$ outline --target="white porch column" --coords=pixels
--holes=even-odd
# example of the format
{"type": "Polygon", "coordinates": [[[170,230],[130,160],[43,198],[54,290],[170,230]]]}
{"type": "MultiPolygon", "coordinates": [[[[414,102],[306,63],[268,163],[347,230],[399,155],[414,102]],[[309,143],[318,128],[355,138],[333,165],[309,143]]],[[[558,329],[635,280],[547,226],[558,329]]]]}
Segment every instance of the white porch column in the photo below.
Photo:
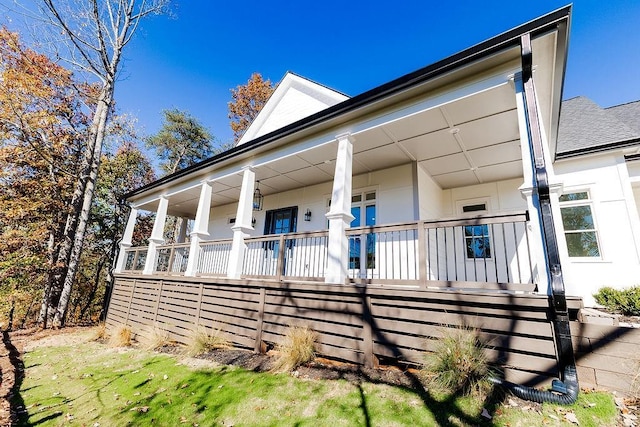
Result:
{"type": "Polygon", "coordinates": [[[165,242],[163,237],[168,205],[168,198],[162,195],[160,198],[155,220],[148,246],[147,256],[144,269],[142,274],[149,275],[154,274],[157,260],[157,247],[165,242]]]}
{"type": "Polygon", "coordinates": [[[233,238],[232,247],[229,259],[227,277],[233,279],[239,279],[241,276],[246,245],[243,239],[248,236],[248,232],[253,230],[251,222],[253,207],[253,196],[255,177],[255,173],[250,166],[244,169],[242,186],[236,214],[236,220],[234,226],[230,228],[233,230],[233,238]]]}
{"type": "Polygon", "coordinates": [[[208,230],[209,220],[209,215],[211,207],[212,186],[208,181],[203,181],[193,230],[190,234],[190,247],[188,261],[185,273],[185,276],[194,276],[198,273],[197,269],[200,255],[200,242],[209,236],[208,230]]]}
{"type": "Polygon", "coordinates": [[[178,231],[178,235],[176,241],[176,243],[184,243],[186,239],[186,235],[188,223],[188,219],[186,218],[181,218],[179,220],[180,222],[180,226],[178,231]]]}
{"type": "MultiPolygon", "coordinates": [[[[528,232],[530,237],[531,255],[534,267],[534,276],[532,280],[538,283],[538,292],[551,294],[550,284],[548,281],[548,275],[546,271],[546,256],[543,243],[544,238],[542,225],[540,221],[539,207],[539,199],[534,196],[535,179],[533,165],[533,153],[531,148],[531,144],[529,130],[529,122],[526,109],[524,88],[521,74],[517,73],[514,79],[517,110],[524,181],[520,188],[521,194],[526,200],[529,213],[528,232]]],[[[557,183],[550,188],[558,187],[557,183]]],[[[552,164],[545,159],[547,165],[552,164]]],[[[550,179],[553,175],[549,174],[550,179]]]]}
{"type": "Polygon", "coordinates": [[[326,283],[344,284],[348,276],[349,248],[348,239],[345,232],[354,218],[351,212],[352,188],[352,168],[353,146],[350,134],[337,135],[338,147],[330,209],[326,216],[329,221],[328,258],[325,279],[326,283]]]}
{"type": "Polygon", "coordinates": [[[126,250],[132,246],[132,239],[138,212],[137,208],[131,207],[130,213],[128,219],[123,235],[122,239],[119,246],[120,246],[118,257],[115,270],[115,273],[120,273],[124,271],[126,260],[126,250]]]}

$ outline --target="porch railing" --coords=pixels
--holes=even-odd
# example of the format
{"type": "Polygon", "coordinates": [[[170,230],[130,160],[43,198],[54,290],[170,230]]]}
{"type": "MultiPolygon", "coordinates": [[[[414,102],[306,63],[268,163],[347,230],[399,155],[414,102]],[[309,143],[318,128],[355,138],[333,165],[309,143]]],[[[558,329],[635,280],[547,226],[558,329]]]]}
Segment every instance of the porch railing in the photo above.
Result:
{"type": "Polygon", "coordinates": [[[353,228],[347,231],[349,242],[349,278],[354,279],[364,279],[377,282],[407,280],[411,281],[450,282],[534,283],[535,275],[527,227],[527,213],[517,214],[491,215],[462,219],[423,221],[409,224],[353,228]]]}
{"type": "Polygon", "coordinates": [[[247,247],[245,253],[243,265],[243,275],[261,278],[273,277],[277,279],[288,278],[294,278],[311,280],[324,278],[326,269],[328,234],[325,230],[320,232],[294,233],[275,235],[270,235],[246,239],[247,247]]]}
{"type": "Polygon", "coordinates": [[[147,247],[134,247],[126,249],[124,271],[143,271],[146,261],[148,249],[147,247]]]}
{"type": "MultiPolygon", "coordinates": [[[[531,253],[527,212],[478,216],[470,218],[421,221],[411,223],[353,228],[347,230],[349,247],[348,275],[350,280],[374,283],[399,282],[426,283],[430,286],[448,286],[452,282],[467,282],[471,288],[487,283],[506,283],[535,284],[537,271],[531,253]]],[[[328,254],[328,231],[250,237],[247,239],[243,262],[242,275],[246,277],[276,279],[324,280],[328,254]]],[[[200,242],[197,269],[200,275],[225,276],[231,251],[232,239],[200,242]]],[[[156,273],[183,274],[187,265],[189,248],[186,244],[159,247],[156,273]]],[[[143,269],[147,248],[131,248],[127,250],[126,270],[135,271],[143,269]]]]}
{"type": "Polygon", "coordinates": [[[155,270],[156,273],[174,274],[180,274],[186,271],[189,255],[189,251],[190,247],[189,243],[183,243],[179,244],[158,246],[157,251],[157,260],[155,270]]]}
{"type": "Polygon", "coordinates": [[[229,258],[231,252],[232,242],[231,238],[226,240],[208,241],[204,241],[200,243],[200,254],[198,262],[198,272],[208,275],[217,276],[225,276],[227,273],[229,258]]]}

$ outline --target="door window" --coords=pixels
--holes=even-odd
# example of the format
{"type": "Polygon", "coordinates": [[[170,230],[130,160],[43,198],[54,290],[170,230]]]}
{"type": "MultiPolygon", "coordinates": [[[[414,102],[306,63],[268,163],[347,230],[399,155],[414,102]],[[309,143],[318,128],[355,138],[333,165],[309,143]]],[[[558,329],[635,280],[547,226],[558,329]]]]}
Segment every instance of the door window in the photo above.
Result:
{"type": "MultiPolygon", "coordinates": [[[[362,247],[362,236],[356,235],[349,239],[349,269],[360,270],[363,266],[366,270],[375,268],[375,234],[367,234],[365,238],[365,248],[362,247]],[[363,262],[366,265],[362,266],[363,262]]],[[[376,225],[376,191],[354,194],[352,197],[352,203],[351,212],[354,217],[350,225],[351,227],[372,226],[376,225]]]]}

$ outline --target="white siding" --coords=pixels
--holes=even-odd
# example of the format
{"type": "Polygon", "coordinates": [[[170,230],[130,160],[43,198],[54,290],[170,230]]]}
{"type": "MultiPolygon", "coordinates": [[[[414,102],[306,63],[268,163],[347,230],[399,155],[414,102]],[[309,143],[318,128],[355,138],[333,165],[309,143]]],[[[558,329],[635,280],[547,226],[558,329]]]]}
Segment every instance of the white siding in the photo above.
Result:
{"type": "Polygon", "coordinates": [[[629,179],[629,174],[621,154],[609,153],[600,155],[559,161],[554,164],[556,176],[562,183],[565,194],[574,190],[589,190],[592,203],[592,208],[595,219],[600,246],[601,259],[569,258],[564,237],[561,217],[555,218],[557,228],[566,288],[569,295],[582,295],[586,306],[594,304],[592,296],[598,289],[604,286],[623,288],[640,284],[640,263],[638,257],[637,231],[638,227],[638,211],[629,179]]]}

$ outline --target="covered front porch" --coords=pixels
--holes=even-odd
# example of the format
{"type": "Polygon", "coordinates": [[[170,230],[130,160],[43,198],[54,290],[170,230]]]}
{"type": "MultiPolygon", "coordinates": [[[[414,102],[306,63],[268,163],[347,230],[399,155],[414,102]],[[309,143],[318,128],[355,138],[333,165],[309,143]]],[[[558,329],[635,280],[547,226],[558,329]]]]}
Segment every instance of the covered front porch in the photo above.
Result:
{"type": "Polygon", "coordinates": [[[128,197],[133,206],[121,247],[116,273],[138,273],[143,275],[310,281],[337,284],[355,283],[506,291],[547,292],[546,274],[537,209],[532,190],[532,173],[528,118],[524,108],[524,96],[518,70],[520,63],[505,56],[488,72],[453,90],[424,95],[429,87],[420,87],[420,100],[387,105],[352,123],[288,134],[254,147],[240,145],[216,157],[209,167],[200,165],[128,197]],[[155,212],[155,222],[146,247],[132,247],[132,238],[139,210],[155,212]],[[166,217],[181,218],[182,228],[173,242],[167,242],[166,217]]]}

